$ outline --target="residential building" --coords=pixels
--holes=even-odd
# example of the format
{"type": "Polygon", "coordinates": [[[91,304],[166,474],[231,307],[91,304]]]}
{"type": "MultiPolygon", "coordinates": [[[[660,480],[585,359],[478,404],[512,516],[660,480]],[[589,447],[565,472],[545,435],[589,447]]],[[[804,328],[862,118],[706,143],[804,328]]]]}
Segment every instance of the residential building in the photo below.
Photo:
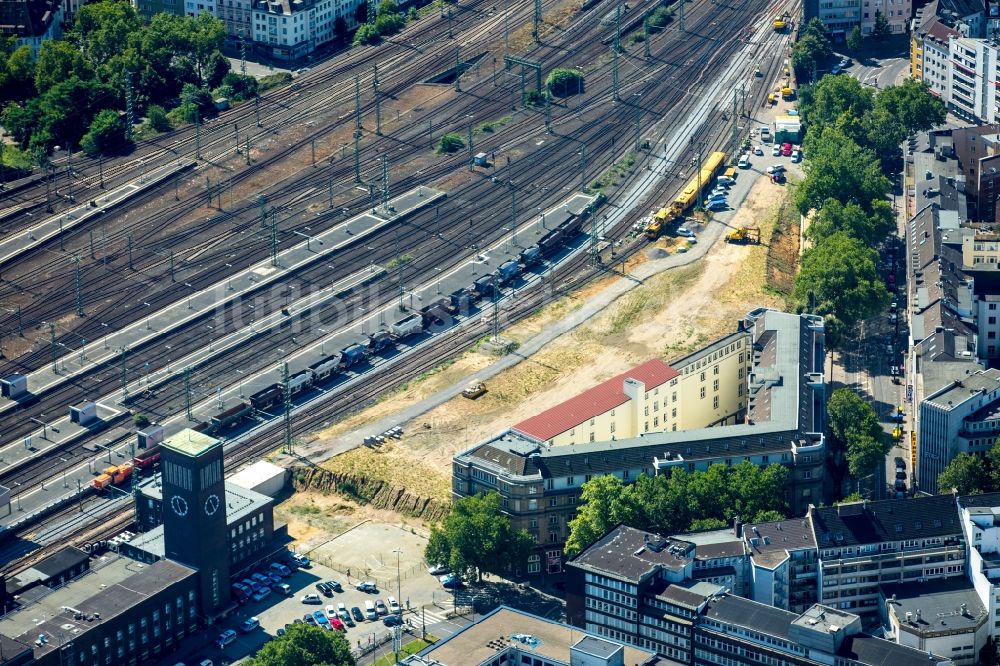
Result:
{"type": "Polygon", "coordinates": [[[1000,634],[1000,493],[989,493],[980,495],[959,497],[957,501],[963,532],[967,546],[968,575],[982,606],[987,612],[989,633],[995,640],[1000,634]]]}
{"type": "Polygon", "coordinates": [[[989,369],[972,372],[963,378],[954,380],[939,390],[926,396],[920,405],[918,470],[921,490],[932,493],[939,492],[938,482],[938,476],[955,456],[961,453],[985,455],[1000,432],[1000,402],[1000,370],[989,369]]]}
{"type": "Polygon", "coordinates": [[[692,579],[711,583],[740,596],[747,596],[750,591],[750,571],[746,545],[739,534],[744,527],[736,520],[733,529],[724,529],[682,533],[674,535],[674,538],[694,544],[692,579]]]}
{"type": "Polygon", "coordinates": [[[911,0],[861,0],[861,20],[860,25],[862,34],[868,36],[872,34],[879,14],[885,17],[888,23],[890,34],[905,34],[910,24],[912,5],[911,0]]]}
{"type": "Polygon", "coordinates": [[[885,584],[881,586],[880,606],[884,625],[891,631],[886,637],[899,644],[935,654],[946,655],[958,666],[972,666],[978,663],[980,652],[990,637],[989,618],[973,586],[967,579],[955,577],[945,580],[885,584]]]}
{"type": "MultiPolygon", "coordinates": [[[[297,59],[313,51],[319,46],[331,41],[336,37],[335,24],[337,17],[343,17],[347,29],[353,29],[357,24],[354,16],[358,6],[362,4],[361,0],[253,0],[251,16],[253,40],[258,43],[258,47],[270,56],[281,59],[297,59]]],[[[238,0],[246,3],[251,0],[238,0]]]]}
{"type": "Polygon", "coordinates": [[[895,643],[863,633],[860,616],[820,604],[814,605],[800,615],[731,595],[724,595],[709,600],[697,622],[694,633],[695,653],[693,664],[697,666],[716,664],[726,666],[756,666],[763,664],[790,666],[834,665],[839,666],[885,665],[900,666],[953,666],[949,658],[895,643]]]}
{"type": "Polygon", "coordinates": [[[63,5],[56,0],[0,0],[0,38],[16,37],[19,45],[29,45],[36,57],[43,41],[61,38],[64,15],[63,5]]]}
{"type": "Polygon", "coordinates": [[[802,4],[802,17],[801,24],[805,25],[814,18],[818,18],[826,28],[831,39],[836,43],[843,43],[855,26],[860,26],[862,13],[861,8],[863,0],[804,0],[802,4]]]}
{"type": "Polygon", "coordinates": [[[150,21],[152,17],[159,13],[166,13],[177,16],[184,16],[186,12],[185,0],[132,0],[133,4],[140,15],[146,21],[150,21]]]}
{"type": "Polygon", "coordinates": [[[253,0],[217,0],[217,7],[216,16],[224,22],[227,34],[232,38],[249,42],[254,39],[253,22],[253,0]]]}
{"type": "Polygon", "coordinates": [[[798,613],[802,613],[817,601],[818,555],[812,527],[808,516],[804,518],[746,525],[742,531],[749,555],[750,589],[748,594],[741,595],[763,604],[798,613]]]}
{"type": "Polygon", "coordinates": [[[401,662],[408,666],[493,666],[523,664],[534,666],[653,666],[667,663],[654,653],[579,630],[574,627],[507,607],[502,606],[401,662]]]}
{"type": "MultiPolygon", "coordinates": [[[[713,464],[735,465],[745,460],[757,465],[781,464],[789,467],[787,498],[792,511],[804,515],[809,505],[823,496],[825,446],[823,438],[825,406],[823,323],[821,318],[762,309],[749,313],[739,326],[753,355],[752,364],[745,377],[747,401],[743,422],[735,425],[651,433],[639,437],[554,446],[511,429],[457,454],[453,460],[453,493],[456,498],[494,490],[501,494],[504,508],[515,528],[528,530],[539,542],[528,564],[528,574],[542,573],[543,563],[546,574],[562,571],[562,546],[568,533],[567,522],[574,517],[582,484],[597,475],[612,474],[630,483],[640,475],[666,474],[679,465],[691,471],[706,469],[713,464]]],[[[706,372],[706,380],[715,376],[710,355],[691,371],[700,383],[700,372],[706,372]]],[[[720,385],[740,382],[741,365],[738,361],[730,366],[731,376],[719,375],[720,385]]]]}
{"type": "MultiPolygon", "coordinates": [[[[916,10],[911,29],[910,50],[911,78],[926,82],[931,92],[940,97],[947,105],[950,92],[950,76],[949,43],[951,38],[977,36],[969,33],[968,25],[952,19],[950,10],[939,11],[940,4],[939,0],[933,0],[916,10]]],[[[981,10],[978,16],[982,18],[981,10]]]]}
{"type": "Polygon", "coordinates": [[[952,495],[938,495],[919,499],[895,499],[873,502],[843,503],[833,507],[810,507],[810,520],[818,550],[818,588],[822,604],[864,615],[879,613],[879,585],[898,582],[926,581],[963,576],[966,570],[963,532],[952,495]]]}
{"type": "Polygon", "coordinates": [[[606,441],[639,437],[648,433],[735,424],[743,420],[747,400],[745,379],[752,360],[749,336],[739,331],[669,364],[653,359],[608,380],[562,403],[512,426],[514,432],[554,447],[583,442],[606,441]]]}

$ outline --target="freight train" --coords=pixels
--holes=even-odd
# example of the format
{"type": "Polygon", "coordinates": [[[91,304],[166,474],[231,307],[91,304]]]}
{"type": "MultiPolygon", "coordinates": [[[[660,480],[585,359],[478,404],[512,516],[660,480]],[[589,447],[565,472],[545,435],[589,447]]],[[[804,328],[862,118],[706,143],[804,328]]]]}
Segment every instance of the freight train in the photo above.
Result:
{"type": "Polygon", "coordinates": [[[682,191],[676,197],[670,206],[662,208],[653,215],[645,230],[646,237],[653,241],[659,237],[665,227],[682,216],[685,212],[699,200],[702,191],[709,186],[717,173],[725,164],[726,156],[724,152],[712,152],[702,165],[699,173],[693,176],[682,191]]]}
{"type": "MultiPolygon", "coordinates": [[[[371,357],[393,348],[397,342],[424,332],[433,333],[449,325],[457,315],[467,316],[476,304],[499,293],[499,289],[509,284],[526,271],[542,263],[580,233],[583,221],[580,215],[568,213],[563,221],[544,235],[536,244],[522,250],[517,258],[505,262],[493,273],[478,278],[469,286],[437,299],[405,317],[351,345],[332,355],[324,355],[309,366],[289,376],[287,382],[289,395],[293,397],[326,380],[362,365],[371,357]]],[[[211,420],[200,423],[192,429],[209,434],[215,434],[238,424],[256,411],[264,412],[270,408],[282,408],[285,397],[285,381],[272,384],[253,394],[246,400],[213,416],[211,420]]]]}

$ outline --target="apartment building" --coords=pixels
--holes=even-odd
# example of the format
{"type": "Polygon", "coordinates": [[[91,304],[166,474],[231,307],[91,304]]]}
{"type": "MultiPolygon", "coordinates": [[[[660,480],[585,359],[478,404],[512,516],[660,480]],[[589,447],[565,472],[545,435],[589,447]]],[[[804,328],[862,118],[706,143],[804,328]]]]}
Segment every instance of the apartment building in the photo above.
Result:
{"type": "Polygon", "coordinates": [[[1,0],[0,5],[0,37],[6,39],[14,36],[19,46],[28,44],[36,57],[43,41],[61,38],[64,9],[62,3],[55,0],[1,0]]]}
{"type": "Polygon", "coordinates": [[[1000,493],[988,493],[980,495],[959,497],[957,501],[963,532],[968,549],[968,577],[982,606],[986,610],[988,618],[988,631],[993,638],[1000,636],[1000,493]]]}
{"type": "Polygon", "coordinates": [[[962,529],[953,496],[939,495],[917,499],[900,499],[842,504],[832,507],[810,507],[810,518],[818,551],[818,586],[820,603],[859,614],[879,614],[879,584],[900,582],[921,582],[964,575],[966,571],[962,529]]]}
{"type": "Polygon", "coordinates": [[[289,60],[300,58],[336,37],[335,24],[338,17],[343,17],[347,29],[353,29],[357,24],[354,15],[357,8],[362,4],[361,0],[254,0],[252,8],[252,35],[259,48],[272,57],[289,60]]]}
{"type": "MultiPolygon", "coordinates": [[[[790,469],[786,498],[792,511],[800,515],[823,496],[825,444],[823,437],[825,406],[823,323],[821,318],[762,309],[750,312],[740,325],[753,361],[746,378],[746,413],[741,424],[653,433],[638,437],[554,446],[511,429],[457,454],[453,459],[453,493],[456,498],[495,490],[501,494],[504,508],[515,528],[527,529],[539,542],[528,563],[528,574],[562,572],[562,547],[568,532],[567,524],[575,515],[582,485],[597,475],[612,474],[629,483],[642,474],[664,474],[679,466],[691,471],[704,470],[714,464],[734,465],[747,460],[757,465],[782,464],[790,469]]],[[[736,350],[736,362],[730,365],[731,376],[719,376],[720,384],[737,384],[742,367],[736,350]]],[[[711,382],[710,365],[692,371],[698,383],[702,371],[711,382]]]]}
{"type": "Polygon", "coordinates": [[[749,335],[738,331],[668,365],[659,359],[653,359],[612,378],[560,404],[513,426],[514,432],[555,447],[579,443],[634,438],[653,432],[685,430],[737,423],[742,420],[746,407],[746,376],[752,362],[749,335]]]}
{"type": "Polygon", "coordinates": [[[741,595],[763,604],[800,614],[817,601],[818,556],[812,527],[808,516],[804,518],[746,525],[742,533],[747,547],[750,582],[749,593],[741,595]]]}

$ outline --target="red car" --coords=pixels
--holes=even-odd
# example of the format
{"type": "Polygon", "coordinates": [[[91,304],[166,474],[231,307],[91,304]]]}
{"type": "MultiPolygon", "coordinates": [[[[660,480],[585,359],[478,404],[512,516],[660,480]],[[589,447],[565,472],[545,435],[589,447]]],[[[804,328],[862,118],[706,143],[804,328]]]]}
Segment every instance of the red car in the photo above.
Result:
{"type": "Polygon", "coordinates": [[[781,152],[782,156],[790,156],[792,152],[793,148],[792,149],[792,144],[788,143],[784,143],[781,148],[781,152]]]}
{"type": "Polygon", "coordinates": [[[343,622],[339,618],[335,617],[330,617],[329,620],[330,625],[336,630],[346,632],[346,628],[343,622]]]}

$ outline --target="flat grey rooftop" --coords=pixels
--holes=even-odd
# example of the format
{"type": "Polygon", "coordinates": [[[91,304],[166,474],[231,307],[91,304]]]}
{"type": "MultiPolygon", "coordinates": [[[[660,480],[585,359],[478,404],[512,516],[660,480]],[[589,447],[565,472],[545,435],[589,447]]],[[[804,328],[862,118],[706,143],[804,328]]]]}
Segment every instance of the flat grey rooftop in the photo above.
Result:
{"type": "Polygon", "coordinates": [[[662,567],[671,570],[679,570],[686,566],[691,560],[693,544],[668,537],[664,537],[621,525],[599,539],[573,558],[571,562],[576,566],[616,578],[636,582],[662,567]]]}
{"type": "Polygon", "coordinates": [[[963,577],[954,577],[947,579],[920,582],[881,584],[881,593],[899,621],[901,630],[918,635],[977,629],[987,618],[987,612],[971,583],[963,577]]]}

